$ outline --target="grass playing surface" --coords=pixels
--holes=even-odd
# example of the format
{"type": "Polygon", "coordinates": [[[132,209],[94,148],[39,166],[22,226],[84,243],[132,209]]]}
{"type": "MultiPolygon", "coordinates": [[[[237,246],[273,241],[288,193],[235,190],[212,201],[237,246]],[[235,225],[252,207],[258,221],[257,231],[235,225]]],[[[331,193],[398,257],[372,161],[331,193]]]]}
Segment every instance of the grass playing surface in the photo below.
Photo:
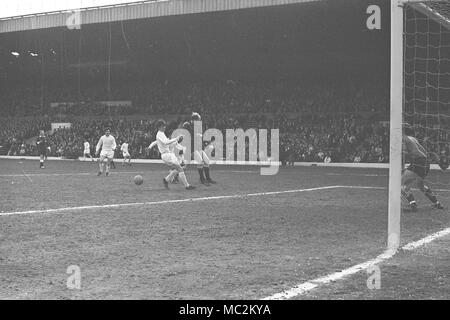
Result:
{"type": "MultiPolygon", "coordinates": [[[[0,299],[260,299],[290,288],[300,283],[344,269],[377,256],[386,248],[388,170],[304,167],[282,168],[277,176],[261,176],[257,167],[212,167],[212,176],[219,183],[210,187],[200,186],[195,191],[187,191],[180,185],[171,185],[169,190],[163,189],[162,178],[167,175],[166,167],[159,165],[136,165],[123,167],[119,162],[110,177],[97,177],[98,165],[88,162],[48,161],[45,170],[40,170],[37,161],[0,160],[0,299]],[[65,272],[72,264],[81,268],[82,290],[69,290],[66,285],[69,275],[65,272]],[[144,185],[136,186],[132,180],[138,173],[144,177],[144,185]]],[[[418,296],[426,298],[448,296],[450,281],[447,275],[449,252],[438,246],[443,241],[434,243],[432,252],[401,254],[387,264],[386,280],[392,276],[392,264],[408,265],[408,269],[394,274],[399,283],[374,292],[366,288],[367,273],[363,272],[340,283],[315,289],[301,298],[408,298],[418,296]],[[434,276],[426,281],[438,281],[438,285],[429,284],[425,293],[421,291],[420,278],[424,269],[434,276]]],[[[449,226],[449,210],[433,211],[425,198],[416,192],[420,208],[417,212],[402,213],[402,244],[417,240],[449,226]]],[[[447,184],[448,172],[432,172],[431,178],[442,202],[450,206],[450,188],[447,184]]],[[[198,186],[198,175],[193,167],[187,173],[188,181],[198,186]]]]}

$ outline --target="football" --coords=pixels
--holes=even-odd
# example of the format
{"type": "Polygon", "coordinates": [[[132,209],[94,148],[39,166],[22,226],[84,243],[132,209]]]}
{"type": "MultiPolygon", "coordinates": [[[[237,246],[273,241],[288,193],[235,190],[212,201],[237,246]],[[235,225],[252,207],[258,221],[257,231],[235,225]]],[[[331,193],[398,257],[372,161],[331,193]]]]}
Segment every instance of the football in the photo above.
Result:
{"type": "Polygon", "coordinates": [[[134,177],[134,183],[137,185],[142,185],[143,183],[143,177],[140,175],[138,175],[134,177]]]}

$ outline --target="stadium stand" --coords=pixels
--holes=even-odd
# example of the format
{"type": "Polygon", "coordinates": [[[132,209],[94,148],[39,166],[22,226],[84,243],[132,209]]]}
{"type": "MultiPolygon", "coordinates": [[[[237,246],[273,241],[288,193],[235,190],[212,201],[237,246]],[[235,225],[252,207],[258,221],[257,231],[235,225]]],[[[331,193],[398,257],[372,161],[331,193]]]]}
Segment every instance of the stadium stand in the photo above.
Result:
{"type": "MultiPolygon", "coordinates": [[[[304,29],[321,10],[298,6],[283,12],[286,21],[279,21],[276,10],[260,9],[257,15],[244,11],[233,14],[231,21],[228,13],[211,15],[195,20],[188,16],[160,19],[153,19],[84,26],[82,34],[58,28],[36,31],[36,37],[30,37],[31,32],[18,33],[16,37],[1,34],[4,45],[0,50],[0,67],[3,71],[0,82],[0,111],[3,117],[0,135],[1,154],[19,154],[33,155],[35,151],[31,143],[39,127],[49,130],[51,122],[69,122],[73,124],[71,129],[58,130],[51,135],[51,156],[75,157],[81,153],[82,145],[86,138],[94,145],[104,125],[111,126],[120,140],[129,139],[132,156],[136,158],[158,158],[157,154],[147,154],[144,149],[154,135],[153,122],[160,117],[171,117],[175,128],[193,111],[201,113],[207,128],[279,128],[281,135],[280,151],[283,162],[309,161],[356,162],[389,162],[388,112],[389,108],[388,69],[383,70],[389,52],[381,50],[384,38],[380,36],[362,37],[353,23],[334,25],[334,21],[327,21],[327,30],[342,30],[337,34],[330,34],[324,49],[309,41],[304,29]],[[21,56],[10,55],[12,50],[20,50],[21,56]],[[111,106],[105,106],[104,101],[116,102],[111,106]],[[264,24],[278,25],[266,30],[264,24]],[[359,39],[348,44],[347,38],[359,39]],[[23,53],[37,51],[37,56],[23,53]],[[309,69],[310,63],[315,65],[314,72],[309,69]],[[20,120],[33,116],[36,120],[20,120]],[[206,24],[212,30],[203,30],[206,24]]],[[[441,117],[439,123],[441,131],[418,130],[418,136],[431,152],[438,153],[447,148],[445,142],[449,124],[441,117]]],[[[417,113],[413,122],[429,129],[435,121],[417,113]]],[[[361,9],[350,5],[344,9],[348,12],[361,9]]],[[[323,31],[318,27],[309,31],[319,33],[323,31]]]]}
{"type": "MultiPolygon", "coordinates": [[[[168,88],[163,84],[151,86],[151,90],[142,85],[123,88],[113,95],[116,100],[132,99],[134,108],[95,106],[95,101],[104,100],[108,97],[100,95],[101,89],[94,87],[82,94],[83,103],[77,103],[55,113],[50,108],[40,109],[46,120],[4,121],[9,124],[2,130],[0,138],[5,152],[12,155],[20,153],[19,145],[36,135],[40,127],[48,129],[51,121],[65,120],[73,124],[73,128],[57,130],[51,136],[51,156],[77,157],[82,153],[83,143],[86,137],[93,146],[105,126],[111,126],[119,141],[125,139],[129,140],[133,158],[158,158],[157,154],[148,154],[145,150],[154,134],[153,121],[162,113],[178,116],[181,120],[172,126],[178,126],[193,109],[203,114],[206,128],[226,129],[231,128],[255,128],[280,129],[282,136],[281,150],[283,161],[323,161],[328,153],[333,162],[353,162],[355,158],[360,158],[362,162],[386,162],[388,153],[388,137],[386,129],[373,125],[374,122],[357,119],[350,114],[368,114],[377,117],[386,109],[387,102],[376,98],[382,95],[368,85],[364,88],[346,85],[325,87],[305,84],[293,85],[287,82],[248,84],[229,81],[220,83],[200,83],[168,88]],[[86,116],[99,118],[104,120],[88,120],[86,116]],[[126,116],[135,116],[133,120],[126,120],[126,116]],[[135,119],[154,119],[148,121],[135,119]],[[103,115],[109,115],[105,121],[103,115]]],[[[16,109],[16,115],[29,115],[40,114],[36,107],[40,95],[33,96],[27,93],[27,100],[18,100],[19,92],[10,100],[5,100],[9,111],[16,109]],[[23,108],[28,105],[29,109],[23,108]]],[[[54,101],[76,101],[76,92],[54,90],[55,94],[50,97],[54,101]]],[[[34,155],[36,150],[26,143],[25,155],[34,155]]]]}

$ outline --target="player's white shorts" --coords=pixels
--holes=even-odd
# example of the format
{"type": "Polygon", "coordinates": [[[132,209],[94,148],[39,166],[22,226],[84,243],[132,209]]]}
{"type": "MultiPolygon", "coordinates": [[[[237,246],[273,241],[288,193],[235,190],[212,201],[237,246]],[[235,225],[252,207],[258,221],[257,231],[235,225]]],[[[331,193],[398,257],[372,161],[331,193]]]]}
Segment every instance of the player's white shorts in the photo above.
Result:
{"type": "Polygon", "coordinates": [[[89,150],[85,150],[84,153],[84,155],[90,155],[90,151],[89,150]]]}
{"type": "Polygon", "coordinates": [[[202,164],[208,165],[210,164],[210,160],[206,153],[202,150],[200,151],[195,151],[194,154],[194,160],[196,161],[197,165],[204,165],[202,164]]]}
{"type": "Polygon", "coordinates": [[[123,156],[124,158],[129,157],[130,157],[130,153],[128,152],[123,152],[123,156]]]}
{"type": "Polygon", "coordinates": [[[179,162],[178,158],[172,153],[165,153],[161,155],[161,158],[165,164],[169,166],[180,165],[179,162]]]}
{"type": "Polygon", "coordinates": [[[107,158],[111,160],[114,158],[114,151],[102,151],[100,155],[101,158],[107,158]]]}

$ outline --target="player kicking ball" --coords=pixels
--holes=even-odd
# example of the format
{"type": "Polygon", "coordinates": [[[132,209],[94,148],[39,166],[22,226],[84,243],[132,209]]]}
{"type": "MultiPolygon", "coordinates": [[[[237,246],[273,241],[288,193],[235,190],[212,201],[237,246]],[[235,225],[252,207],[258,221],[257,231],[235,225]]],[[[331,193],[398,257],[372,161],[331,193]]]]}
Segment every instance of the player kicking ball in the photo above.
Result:
{"type": "Polygon", "coordinates": [[[417,139],[410,135],[408,135],[410,132],[408,127],[404,127],[404,132],[402,141],[403,157],[409,160],[410,164],[402,173],[402,195],[408,200],[410,209],[414,211],[418,207],[411,189],[415,184],[432,203],[432,207],[436,209],[445,209],[438,200],[437,197],[430,187],[426,185],[424,180],[428,174],[430,169],[430,165],[427,153],[424,147],[419,143],[417,139]]]}
{"type": "Polygon", "coordinates": [[[164,120],[159,120],[156,125],[158,132],[156,138],[156,142],[162,159],[165,164],[172,168],[172,169],[167,177],[163,179],[163,183],[166,189],[169,189],[169,185],[178,174],[180,180],[187,190],[192,190],[196,187],[189,185],[184,170],[175,154],[172,149],[171,146],[177,143],[181,143],[183,139],[182,135],[173,139],[168,139],[165,132],[167,125],[164,120]]]}
{"type": "Polygon", "coordinates": [[[99,165],[100,170],[99,171],[98,176],[102,175],[105,170],[106,172],[106,176],[109,176],[110,170],[110,165],[114,158],[114,152],[116,148],[116,142],[115,138],[111,134],[110,129],[106,129],[104,134],[100,139],[96,147],[96,157],[100,154],[99,165]],[[106,164],[104,163],[106,159],[106,164]],[[101,149],[101,154],[100,152],[101,149]]]}
{"type": "Polygon", "coordinates": [[[123,166],[125,166],[126,161],[128,158],[128,165],[131,166],[131,157],[129,151],[129,145],[126,140],[123,144],[122,143],[121,149],[123,156],[123,166]]]}
{"type": "Polygon", "coordinates": [[[44,131],[42,129],[36,141],[36,144],[39,152],[40,160],[40,169],[45,169],[44,163],[47,158],[47,152],[50,151],[50,146],[44,131]]]}
{"type": "MultiPolygon", "coordinates": [[[[184,155],[186,151],[187,148],[181,145],[177,142],[175,143],[170,145],[170,151],[175,154],[177,158],[179,163],[183,170],[186,170],[187,166],[186,165],[184,155]]],[[[172,181],[173,185],[179,183],[179,174],[177,173],[172,181]]],[[[147,149],[150,150],[157,146],[157,141],[153,141],[147,149]]]]}

